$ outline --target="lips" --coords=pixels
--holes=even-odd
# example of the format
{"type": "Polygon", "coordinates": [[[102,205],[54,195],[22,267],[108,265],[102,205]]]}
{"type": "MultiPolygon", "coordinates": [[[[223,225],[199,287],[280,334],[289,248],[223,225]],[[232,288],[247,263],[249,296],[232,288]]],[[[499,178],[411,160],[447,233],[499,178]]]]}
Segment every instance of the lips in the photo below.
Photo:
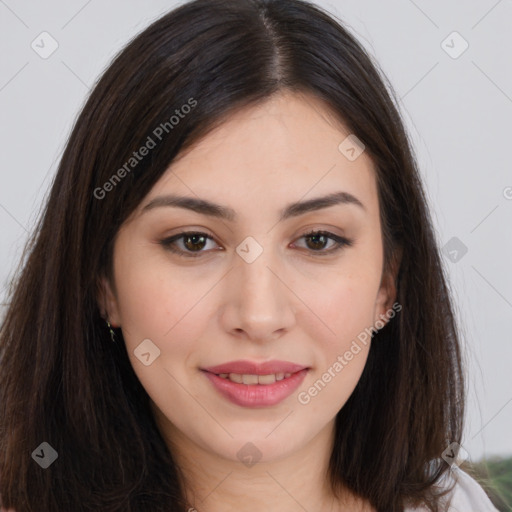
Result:
{"type": "Polygon", "coordinates": [[[302,365],[285,361],[274,360],[261,363],[259,363],[248,361],[238,360],[211,367],[203,368],[204,370],[217,375],[234,373],[235,374],[260,375],[278,374],[281,373],[285,374],[289,373],[292,374],[307,368],[307,366],[302,365]]]}
{"type": "Polygon", "coordinates": [[[248,361],[235,361],[202,369],[205,375],[220,395],[237,405],[247,407],[262,407],[275,405],[291,395],[303,381],[309,369],[308,367],[294,363],[274,360],[262,363],[256,363],[248,361]]]}

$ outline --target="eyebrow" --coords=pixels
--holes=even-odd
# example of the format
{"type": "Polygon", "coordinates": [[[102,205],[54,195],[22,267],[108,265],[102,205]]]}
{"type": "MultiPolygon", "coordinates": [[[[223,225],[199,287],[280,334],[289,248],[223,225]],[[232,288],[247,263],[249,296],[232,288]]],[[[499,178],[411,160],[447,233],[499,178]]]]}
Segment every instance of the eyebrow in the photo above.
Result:
{"type": "MultiPolygon", "coordinates": [[[[157,197],[150,201],[142,210],[141,214],[158,207],[176,207],[191,210],[197,213],[233,222],[238,218],[236,211],[228,207],[200,198],[186,196],[168,195],[157,197]]],[[[350,193],[341,191],[324,196],[304,201],[300,201],[289,204],[281,211],[279,221],[283,221],[310,212],[338,205],[354,205],[364,210],[365,208],[361,201],[350,193]]]]}

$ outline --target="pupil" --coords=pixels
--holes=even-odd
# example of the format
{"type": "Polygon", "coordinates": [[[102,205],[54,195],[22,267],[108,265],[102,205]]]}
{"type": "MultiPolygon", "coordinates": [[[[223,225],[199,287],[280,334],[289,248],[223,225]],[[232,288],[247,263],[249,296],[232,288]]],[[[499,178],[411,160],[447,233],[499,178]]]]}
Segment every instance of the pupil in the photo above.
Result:
{"type": "MultiPolygon", "coordinates": [[[[191,246],[192,245],[194,246],[199,245],[202,243],[204,243],[204,237],[201,235],[188,235],[186,239],[187,241],[192,240],[196,240],[199,239],[203,242],[193,241],[192,242],[191,246]]],[[[192,247],[192,249],[194,248],[198,248],[196,247],[192,247]]],[[[186,243],[187,246],[188,248],[188,244],[186,243]]]]}
{"type": "Polygon", "coordinates": [[[314,244],[320,244],[320,247],[314,247],[317,249],[321,249],[323,244],[321,244],[323,243],[318,241],[319,238],[323,239],[324,237],[324,235],[311,235],[309,238],[309,239],[314,241],[314,244]]]}

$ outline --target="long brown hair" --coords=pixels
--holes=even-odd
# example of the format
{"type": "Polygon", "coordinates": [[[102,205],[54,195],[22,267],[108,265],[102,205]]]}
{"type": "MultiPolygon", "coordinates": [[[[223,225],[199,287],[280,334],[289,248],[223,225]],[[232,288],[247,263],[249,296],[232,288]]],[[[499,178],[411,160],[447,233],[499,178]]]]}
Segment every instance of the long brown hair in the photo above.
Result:
{"type": "Polygon", "coordinates": [[[376,167],[386,270],[392,267],[397,248],[403,251],[395,286],[402,311],[373,337],[367,364],[353,394],[337,415],[335,438],[329,469],[333,491],[342,482],[381,511],[401,511],[406,504],[426,502],[436,511],[438,502],[433,485],[449,468],[440,455],[449,443],[461,441],[464,407],[464,386],[457,326],[441,260],[416,162],[398,110],[396,96],[378,66],[338,19],[303,0],[197,0],[181,5],[146,28],[116,57],[96,85],[73,128],[39,222],[12,287],[9,307],[0,332],[0,493],[4,507],[14,507],[17,512],[87,510],[118,511],[186,511],[179,469],[157,428],[149,408],[147,394],[132,370],[120,330],[113,345],[97,304],[99,276],[112,277],[112,249],[116,232],[176,157],[238,109],[262,102],[284,89],[316,95],[363,142],[376,167]],[[45,470],[35,463],[30,454],[45,441],[59,454],[57,460],[45,470]],[[150,137],[155,144],[148,155],[135,163],[129,159],[150,137]]]}

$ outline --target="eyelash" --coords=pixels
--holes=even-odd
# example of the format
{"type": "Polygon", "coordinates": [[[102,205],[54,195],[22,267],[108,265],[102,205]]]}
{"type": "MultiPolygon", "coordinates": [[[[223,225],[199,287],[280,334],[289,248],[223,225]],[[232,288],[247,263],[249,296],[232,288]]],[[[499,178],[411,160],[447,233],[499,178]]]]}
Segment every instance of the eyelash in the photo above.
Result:
{"type": "MultiPolygon", "coordinates": [[[[312,230],[302,235],[300,238],[309,238],[315,236],[324,236],[335,241],[335,247],[328,250],[308,250],[316,256],[322,257],[337,252],[342,249],[353,245],[353,241],[344,237],[339,236],[327,231],[317,230],[318,231],[312,230]]],[[[160,243],[165,249],[184,257],[188,258],[189,257],[196,258],[201,256],[205,251],[202,250],[193,252],[194,251],[184,251],[173,246],[176,241],[187,236],[195,236],[193,235],[204,237],[207,239],[213,240],[213,238],[206,233],[193,231],[186,232],[182,232],[160,241],[160,243]]]]}

